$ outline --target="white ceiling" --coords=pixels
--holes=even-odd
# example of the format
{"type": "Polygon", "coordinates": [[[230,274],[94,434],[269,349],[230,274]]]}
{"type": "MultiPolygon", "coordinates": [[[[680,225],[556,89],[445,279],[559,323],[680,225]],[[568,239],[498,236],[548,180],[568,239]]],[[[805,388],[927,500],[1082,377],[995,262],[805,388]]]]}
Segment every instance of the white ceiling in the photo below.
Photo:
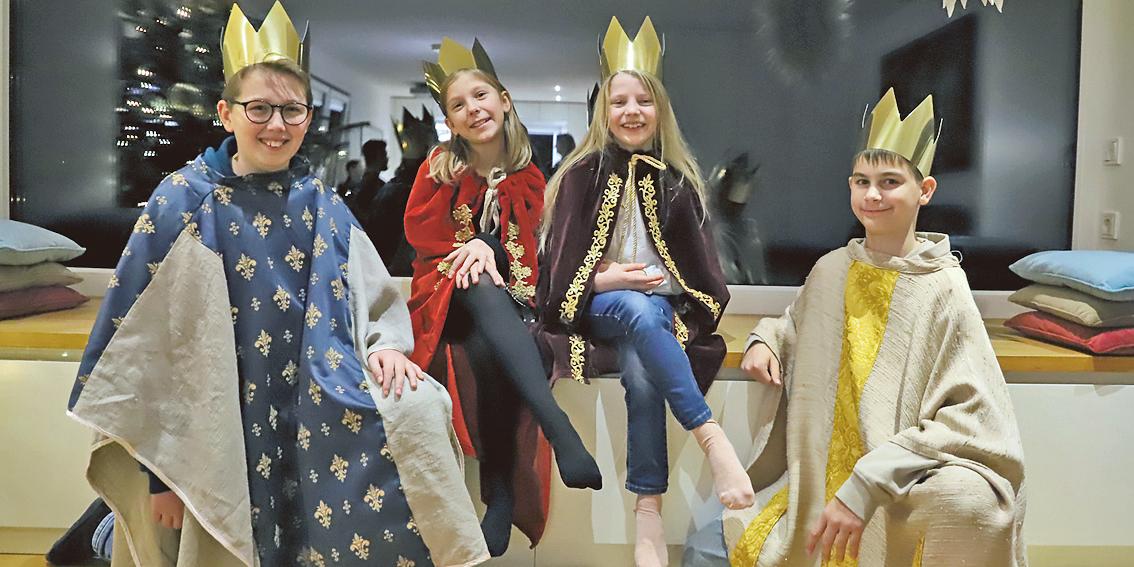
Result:
{"type": "MultiPolygon", "coordinates": [[[[646,2],[554,1],[420,0],[405,2],[362,0],[291,0],[285,5],[298,27],[310,21],[313,48],[323,57],[329,55],[354,70],[384,84],[409,84],[422,80],[420,60],[437,58],[430,46],[446,35],[468,46],[476,36],[486,48],[502,81],[518,100],[553,100],[553,85],[562,85],[563,100],[582,102],[598,75],[597,42],[612,16],[617,16],[632,36],[646,14],[651,16],[659,32],[691,38],[699,31],[743,30],[752,28],[751,0],[719,0],[646,2]]],[[[239,0],[242,7],[250,13],[266,13],[273,0],[239,0]]]]}

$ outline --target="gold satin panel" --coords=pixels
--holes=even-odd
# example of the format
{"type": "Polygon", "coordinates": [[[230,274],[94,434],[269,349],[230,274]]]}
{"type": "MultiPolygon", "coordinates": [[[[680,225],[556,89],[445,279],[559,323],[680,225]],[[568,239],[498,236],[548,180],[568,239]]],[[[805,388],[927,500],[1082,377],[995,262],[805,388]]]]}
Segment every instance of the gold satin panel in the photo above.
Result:
{"type": "Polygon", "coordinates": [[[786,512],[788,504],[788,486],[784,486],[781,490],[777,492],[756,518],[748,525],[738,544],[729,557],[731,567],[754,567],[758,559],[769,534],[779,520],[786,512]]]}
{"type": "MultiPolygon", "coordinates": [[[[853,262],[848,272],[844,296],[845,313],[843,339],[831,437],[827,458],[825,502],[829,502],[850,476],[856,463],[866,453],[859,427],[859,405],[861,395],[872,370],[885,333],[893,292],[900,272],[881,269],[858,262],[853,262]]],[[[824,563],[824,567],[857,567],[859,561],[852,559],[824,563]]]]}

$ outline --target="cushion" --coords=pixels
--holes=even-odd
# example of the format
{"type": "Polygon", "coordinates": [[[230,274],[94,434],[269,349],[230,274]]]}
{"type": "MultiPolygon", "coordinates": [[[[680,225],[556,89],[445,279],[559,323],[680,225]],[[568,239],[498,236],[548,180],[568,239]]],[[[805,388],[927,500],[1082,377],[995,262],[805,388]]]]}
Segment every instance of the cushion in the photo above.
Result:
{"type": "Polygon", "coordinates": [[[1134,252],[1076,250],[1072,251],[1048,251],[1032,254],[1012,264],[1009,268],[1022,278],[1037,283],[1073,288],[1099,298],[1114,301],[1134,301],[1134,252]]]}
{"type": "Polygon", "coordinates": [[[8,266],[0,265],[0,292],[54,285],[67,285],[79,283],[82,279],[60,263],[47,262],[27,266],[8,266]]]}
{"type": "Polygon", "coordinates": [[[61,262],[70,260],[82,254],[85,249],[66,237],[46,229],[33,225],[16,221],[0,219],[0,265],[29,265],[44,262],[61,262]]]}
{"type": "Polygon", "coordinates": [[[1107,301],[1070,288],[1033,284],[1010,295],[1009,300],[1019,305],[1054,315],[1060,318],[1091,327],[1101,328],[1120,327],[1134,327],[1134,302],[1107,301]]]}
{"type": "Polygon", "coordinates": [[[1005,322],[1006,326],[1016,330],[1025,335],[1095,354],[1126,355],[1134,355],[1134,328],[1100,329],[1093,329],[1040,312],[1030,311],[1016,316],[1005,322]]]}
{"type": "Polygon", "coordinates": [[[4,319],[46,312],[73,308],[87,301],[87,297],[68,287],[59,285],[33,288],[15,291],[0,293],[0,319],[4,319]]]}

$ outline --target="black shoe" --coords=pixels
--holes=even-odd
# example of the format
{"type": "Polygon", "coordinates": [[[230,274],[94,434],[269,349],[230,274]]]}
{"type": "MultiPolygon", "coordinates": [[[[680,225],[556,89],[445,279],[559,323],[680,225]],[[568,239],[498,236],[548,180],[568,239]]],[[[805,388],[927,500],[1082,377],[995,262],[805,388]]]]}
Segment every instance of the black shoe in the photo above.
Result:
{"type": "Polygon", "coordinates": [[[92,535],[100,523],[112,510],[99,498],[93,502],[79,518],[51,548],[44,557],[50,564],[59,566],[68,565],[84,565],[94,560],[94,551],[92,547],[92,535]]]}

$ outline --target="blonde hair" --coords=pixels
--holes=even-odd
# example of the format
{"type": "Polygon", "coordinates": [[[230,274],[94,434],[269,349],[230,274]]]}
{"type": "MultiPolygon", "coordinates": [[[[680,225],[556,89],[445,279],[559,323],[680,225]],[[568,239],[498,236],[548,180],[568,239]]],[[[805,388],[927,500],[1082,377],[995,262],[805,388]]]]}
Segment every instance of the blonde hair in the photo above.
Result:
{"type": "Polygon", "coordinates": [[[692,186],[706,216],[708,212],[705,206],[705,183],[698,164],[680,130],[667,92],[659,79],[649,74],[634,70],[624,70],[614,74],[603,83],[596,98],[592,119],[587,133],[578,147],[563,159],[556,172],[547,183],[545,194],[545,202],[540,229],[541,249],[544,244],[554,218],[554,212],[563,177],[574,166],[591,154],[601,153],[613,141],[609,129],[611,84],[615,76],[623,74],[636,78],[649,94],[657,110],[657,129],[653,143],[660,151],[661,160],[676,171],[684,181],[692,186]]]}
{"type": "Polygon", "coordinates": [[[312,91],[310,75],[294,62],[287,59],[276,60],[251,64],[240,69],[228,79],[222,92],[221,98],[231,103],[239,97],[243,81],[254,71],[261,71],[274,75],[291,77],[299,81],[304,91],[306,104],[312,104],[312,91]]]}
{"type": "MultiPolygon", "coordinates": [[[[464,174],[472,154],[472,148],[468,142],[454,133],[451,139],[436,146],[442,150],[429,159],[430,177],[443,184],[450,183],[464,174]]],[[[501,165],[506,173],[512,173],[527,167],[532,157],[532,151],[526,128],[521,122],[513,104],[512,109],[504,114],[502,133],[504,137],[505,162],[501,165]]],[[[478,69],[462,69],[448,75],[440,88],[440,98],[442,102],[442,112],[448,117],[447,98],[448,90],[456,79],[467,74],[471,74],[493,87],[502,98],[509,95],[498,79],[478,69]]]]}

